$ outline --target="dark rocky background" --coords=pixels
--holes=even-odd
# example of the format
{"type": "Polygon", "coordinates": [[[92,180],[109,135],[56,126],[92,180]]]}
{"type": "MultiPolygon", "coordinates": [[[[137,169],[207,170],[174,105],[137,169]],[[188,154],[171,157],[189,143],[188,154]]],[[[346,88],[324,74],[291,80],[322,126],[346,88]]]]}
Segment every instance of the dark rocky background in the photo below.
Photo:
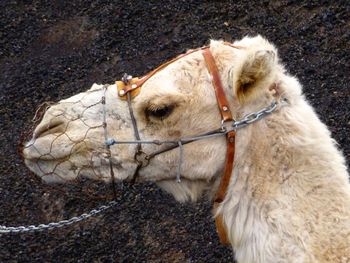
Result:
{"type": "MultiPolygon", "coordinates": [[[[229,41],[250,34],[260,33],[277,45],[281,56],[289,71],[299,77],[307,97],[315,107],[322,120],[327,124],[349,160],[350,154],[350,86],[349,48],[350,34],[350,1],[197,1],[193,0],[177,1],[112,1],[106,0],[84,1],[12,1],[0,0],[0,224],[11,226],[46,223],[76,216],[106,202],[104,194],[111,197],[109,186],[93,183],[60,187],[53,187],[45,185],[31,175],[24,165],[16,150],[22,134],[32,126],[31,120],[38,105],[44,101],[51,100],[55,101],[87,89],[94,83],[112,83],[125,72],[140,75],[189,48],[201,46],[207,43],[210,38],[221,38],[229,41]]],[[[210,203],[203,202],[196,204],[178,204],[170,197],[150,184],[127,189],[120,201],[120,205],[93,219],[62,229],[29,234],[13,234],[0,236],[0,262],[228,262],[233,259],[230,249],[220,246],[210,212],[210,203]]]]}

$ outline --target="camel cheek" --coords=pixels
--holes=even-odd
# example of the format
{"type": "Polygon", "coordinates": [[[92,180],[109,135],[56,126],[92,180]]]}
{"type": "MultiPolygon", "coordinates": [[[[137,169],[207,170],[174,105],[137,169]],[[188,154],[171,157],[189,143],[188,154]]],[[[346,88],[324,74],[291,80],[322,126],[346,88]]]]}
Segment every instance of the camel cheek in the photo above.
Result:
{"type": "Polygon", "coordinates": [[[181,136],[181,132],[178,130],[169,130],[168,133],[169,136],[174,137],[180,137],[181,136]]]}

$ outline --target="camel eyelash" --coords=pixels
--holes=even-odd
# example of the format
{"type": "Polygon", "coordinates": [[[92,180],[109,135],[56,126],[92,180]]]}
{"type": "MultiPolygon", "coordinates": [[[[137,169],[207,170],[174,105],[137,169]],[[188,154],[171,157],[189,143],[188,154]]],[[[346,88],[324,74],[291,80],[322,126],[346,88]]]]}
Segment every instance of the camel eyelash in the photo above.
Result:
{"type": "Polygon", "coordinates": [[[175,105],[169,105],[159,106],[161,107],[155,105],[151,106],[150,105],[147,109],[146,107],[145,114],[148,119],[149,118],[151,117],[162,120],[168,117],[173,111],[175,107],[175,105]]]}

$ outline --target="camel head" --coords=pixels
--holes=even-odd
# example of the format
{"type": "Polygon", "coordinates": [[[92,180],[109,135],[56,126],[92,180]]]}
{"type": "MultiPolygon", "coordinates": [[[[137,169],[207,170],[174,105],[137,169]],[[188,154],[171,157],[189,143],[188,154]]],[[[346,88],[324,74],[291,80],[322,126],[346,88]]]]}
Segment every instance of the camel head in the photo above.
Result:
{"type": "MultiPolygon", "coordinates": [[[[130,180],[138,165],[134,158],[137,144],[119,144],[110,146],[110,156],[106,144],[105,135],[116,140],[135,140],[133,128],[127,102],[120,99],[115,85],[100,85],[94,84],[90,90],[60,101],[47,109],[40,123],[35,129],[31,140],[26,143],[23,152],[26,166],[46,182],[52,183],[56,182],[65,183],[80,177],[85,177],[108,182],[111,181],[110,160],[116,180],[130,180]],[[102,124],[106,119],[107,127],[102,124]],[[105,97],[105,105],[101,102],[105,97]]],[[[201,51],[198,51],[182,58],[163,68],[143,84],[138,95],[131,102],[141,140],[176,140],[201,134],[221,127],[221,119],[214,90],[201,51]]],[[[231,110],[237,120],[250,111],[256,111],[261,106],[269,105],[275,95],[270,87],[284,75],[283,67],[278,64],[277,50],[261,36],[251,38],[247,37],[234,43],[238,48],[225,45],[220,41],[211,41],[210,49],[215,59],[231,110]]],[[[226,138],[222,136],[190,143],[183,146],[183,161],[181,167],[181,184],[175,181],[179,160],[179,152],[178,148],[160,154],[151,159],[148,165],[140,169],[137,181],[153,181],[170,193],[179,201],[196,200],[203,192],[212,193],[219,181],[224,165],[226,149],[226,138]]],[[[165,145],[142,144],[143,152],[150,153],[161,149],[165,145]]]]}

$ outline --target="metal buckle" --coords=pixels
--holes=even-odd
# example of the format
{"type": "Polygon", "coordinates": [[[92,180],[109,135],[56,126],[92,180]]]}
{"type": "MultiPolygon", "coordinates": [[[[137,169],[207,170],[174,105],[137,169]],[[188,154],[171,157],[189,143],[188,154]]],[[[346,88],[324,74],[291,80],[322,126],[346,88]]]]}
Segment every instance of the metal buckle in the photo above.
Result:
{"type": "Polygon", "coordinates": [[[231,126],[232,120],[228,120],[226,121],[222,119],[221,122],[221,131],[224,132],[228,131],[231,126]]]}
{"type": "Polygon", "coordinates": [[[126,85],[131,81],[133,77],[130,75],[126,73],[125,72],[121,79],[122,82],[126,85]]]}

